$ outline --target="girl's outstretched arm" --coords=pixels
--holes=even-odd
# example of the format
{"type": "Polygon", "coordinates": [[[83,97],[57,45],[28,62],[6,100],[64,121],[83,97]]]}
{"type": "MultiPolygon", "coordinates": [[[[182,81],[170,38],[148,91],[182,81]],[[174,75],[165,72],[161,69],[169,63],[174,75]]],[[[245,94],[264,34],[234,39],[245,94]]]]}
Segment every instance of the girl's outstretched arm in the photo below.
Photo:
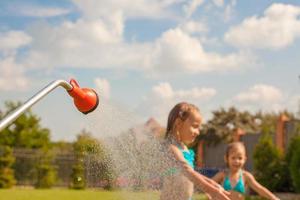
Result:
{"type": "Polygon", "coordinates": [[[224,176],[225,176],[223,171],[218,172],[215,176],[212,177],[212,181],[213,180],[218,183],[221,184],[223,182],[224,178],[224,176]]]}
{"type": "Polygon", "coordinates": [[[279,198],[277,197],[266,188],[256,181],[256,180],[252,174],[248,172],[244,171],[245,179],[246,182],[249,186],[251,188],[255,191],[261,196],[271,200],[279,200],[279,198]]]}
{"type": "Polygon", "coordinates": [[[222,182],[222,181],[221,177],[217,176],[219,173],[223,173],[222,172],[218,172],[218,174],[211,178],[209,178],[205,176],[204,175],[205,180],[212,184],[213,185],[217,187],[222,189],[223,190],[225,189],[220,185],[222,182]]]}
{"type": "Polygon", "coordinates": [[[197,185],[206,193],[212,198],[210,199],[215,199],[230,200],[229,196],[230,194],[230,193],[224,190],[221,186],[210,179],[207,181],[208,178],[200,174],[187,165],[188,166],[185,166],[186,169],[184,173],[185,173],[188,178],[197,185]]]}
{"type": "Polygon", "coordinates": [[[197,172],[191,167],[188,164],[185,160],[181,152],[178,148],[178,147],[174,145],[170,145],[170,149],[173,154],[180,165],[180,167],[182,170],[185,176],[191,180],[192,182],[203,190],[203,192],[208,193],[213,199],[224,200],[230,200],[228,196],[230,194],[229,193],[221,189],[221,188],[214,184],[210,183],[210,181],[207,181],[208,178],[202,175],[197,172]]]}

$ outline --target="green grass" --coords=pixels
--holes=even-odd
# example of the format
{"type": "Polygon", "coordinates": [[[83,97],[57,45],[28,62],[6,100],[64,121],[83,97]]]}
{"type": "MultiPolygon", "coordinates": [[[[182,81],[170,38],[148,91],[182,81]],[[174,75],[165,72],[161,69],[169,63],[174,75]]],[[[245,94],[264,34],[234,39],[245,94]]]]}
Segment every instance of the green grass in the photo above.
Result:
{"type": "Polygon", "coordinates": [[[46,190],[41,189],[37,190],[38,189],[2,189],[0,192],[0,200],[101,200],[99,199],[107,200],[123,200],[128,199],[122,197],[129,196],[133,199],[158,199],[158,194],[154,193],[134,193],[118,191],[110,192],[111,191],[91,190],[80,190],[58,189],[44,189],[46,190]]]}
{"type": "MultiPolygon", "coordinates": [[[[12,189],[0,189],[0,200],[159,200],[159,192],[138,192],[120,191],[116,191],[94,190],[89,189],[85,190],[58,189],[27,189],[16,188],[12,189]]],[[[194,195],[193,200],[205,200],[206,198],[202,195],[194,195]]]]}
{"type": "MultiPolygon", "coordinates": [[[[0,189],[0,200],[101,200],[159,200],[159,192],[139,192],[117,191],[91,190],[90,189],[86,190],[81,190],[59,189],[22,189],[19,188],[15,189],[0,189]]],[[[201,195],[195,195],[195,200],[204,200],[205,198],[201,195]]]]}

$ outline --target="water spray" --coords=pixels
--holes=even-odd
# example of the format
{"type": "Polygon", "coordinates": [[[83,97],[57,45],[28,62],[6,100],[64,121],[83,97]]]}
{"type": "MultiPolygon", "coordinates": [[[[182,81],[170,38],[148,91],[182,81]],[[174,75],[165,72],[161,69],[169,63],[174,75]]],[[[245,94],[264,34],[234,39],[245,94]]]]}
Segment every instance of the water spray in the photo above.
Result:
{"type": "Polygon", "coordinates": [[[88,114],[96,109],[99,103],[99,99],[97,94],[94,90],[87,88],[80,88],[77,82],[73,79],[72,79],[68,82],[64,80],[57,80],[52,82],[33,96],[22,105],[20,106],[7,116],[0,121],[0,131],[1,131],[9,125],[27,110],[36,103],[49,93],[59,86],[62,86],[69,94],[73,99],[75,105],[78,110],[84,114],[88,114]]]}

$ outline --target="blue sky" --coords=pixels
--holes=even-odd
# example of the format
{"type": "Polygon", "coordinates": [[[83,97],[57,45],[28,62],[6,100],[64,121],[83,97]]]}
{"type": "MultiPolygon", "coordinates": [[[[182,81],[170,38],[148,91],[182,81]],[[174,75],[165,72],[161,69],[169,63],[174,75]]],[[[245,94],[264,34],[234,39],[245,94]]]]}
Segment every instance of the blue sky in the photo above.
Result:
{"type": "Polygon", "coordinates": [[[150,117],[155,118],[164,126],[168,112],[174,104],[180,101],[189,101],[199,106],[206,121],[211,117],[211,111],[223,107],[235,106],[242,110],[256,111],[261,110],[267,112],[287,109],[293,112],[298,110],[300,83],[298,77],[300,73],[300,1],[269,1],[255,0],[251,1],[223,0],[61,0],[26,0],[0,1],[0,99],[2,108],[6,100],[24,101],[53,80],[75,78],[81,86],[95,88],[101,95],[100,107],[93,116],[84,116],[74,109],[70,99],[62,88],[56,90],[32,108],[41,117],[43,125],[51,129],[53,140],[72,140],[78,132],[84,128],[103,129],[95,125],[100,121],[108,127],[116,126],[123,127],[143,122],[150,117]]]}

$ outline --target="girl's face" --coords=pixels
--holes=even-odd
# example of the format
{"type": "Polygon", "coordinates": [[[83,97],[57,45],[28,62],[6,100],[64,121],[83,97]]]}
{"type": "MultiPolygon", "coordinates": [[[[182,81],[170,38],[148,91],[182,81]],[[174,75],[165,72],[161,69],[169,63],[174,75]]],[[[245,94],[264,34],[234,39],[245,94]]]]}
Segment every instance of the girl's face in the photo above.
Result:
{"type": "Polygon", "coordinates": [[[246,159],[245,150],[241,148],[237,148],[230,151],[228,157],[227,155],[226,162],[227,162],[230,169],[235,171],[241,169],[244,165],[246,161],[246,159]]]}
{"type": "Polygon", "coordinates": [[[202,120],[202,118],[199,112],[195,111],[193,111],[188,118],[184,121],[180,121],[178,129],[179,134],[181,142],[182,142],[186,145],[188,145],[194,142],[195,138],[200,134],[200,127],[202,120]]]}

